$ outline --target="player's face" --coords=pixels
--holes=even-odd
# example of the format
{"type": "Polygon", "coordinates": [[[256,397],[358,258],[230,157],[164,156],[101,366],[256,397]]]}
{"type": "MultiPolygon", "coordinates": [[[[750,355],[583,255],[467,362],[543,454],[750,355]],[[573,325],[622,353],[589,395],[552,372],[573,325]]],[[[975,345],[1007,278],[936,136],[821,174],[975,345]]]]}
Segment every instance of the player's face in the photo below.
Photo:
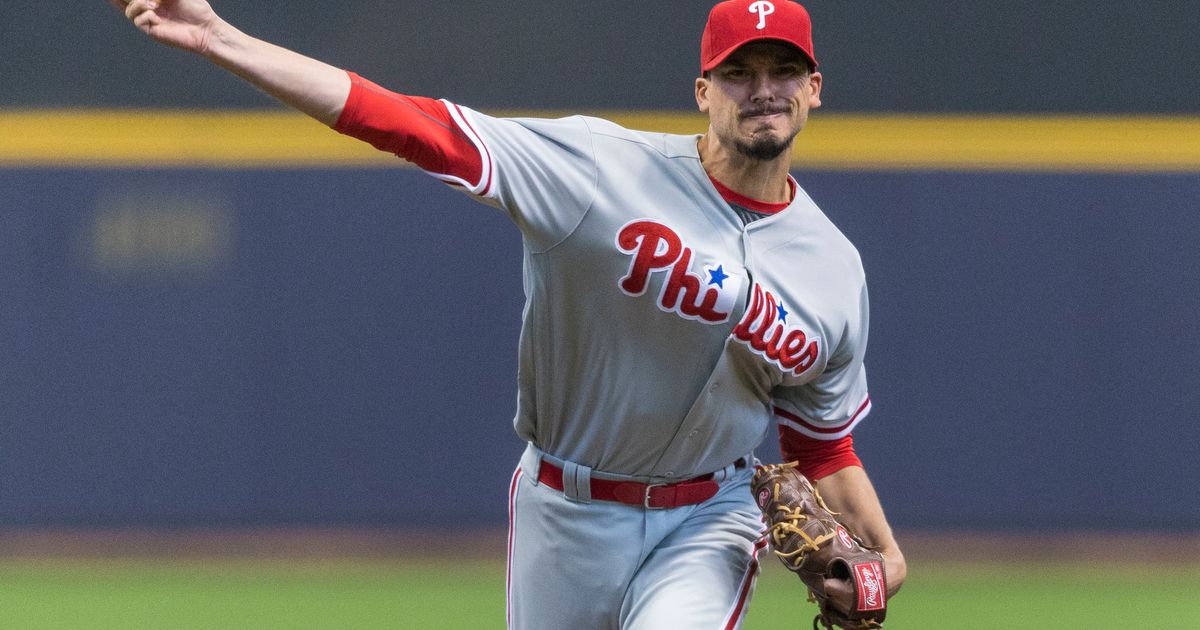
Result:
{"type": "Polygon", "coordinates": [[[751,159],[767,161],[775,159],[790,149],[792,141],[806,123],[809,111],[820,106],[821,74],[810,71],[801,52],[785,44],[770,41],[751,43],[739,49],[709,73],[709,78],[697,79],[696,94],[700,110],[709,115],[711,130],[722,144],[751,159]]]}

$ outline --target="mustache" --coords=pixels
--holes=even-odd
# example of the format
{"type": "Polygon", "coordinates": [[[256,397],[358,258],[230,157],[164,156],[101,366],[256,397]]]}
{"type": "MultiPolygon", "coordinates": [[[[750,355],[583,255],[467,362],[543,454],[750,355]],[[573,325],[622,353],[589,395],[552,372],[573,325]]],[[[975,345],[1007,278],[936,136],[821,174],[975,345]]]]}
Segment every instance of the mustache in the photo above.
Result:
{"type": "Polygon", "coordinates": [[[781,106],[765,106],[744,110],[738,115],[742,118],[746,118],[756,116],[779,114],[785,114],[790,112],[790,107],[783,105],[781,106]]]}

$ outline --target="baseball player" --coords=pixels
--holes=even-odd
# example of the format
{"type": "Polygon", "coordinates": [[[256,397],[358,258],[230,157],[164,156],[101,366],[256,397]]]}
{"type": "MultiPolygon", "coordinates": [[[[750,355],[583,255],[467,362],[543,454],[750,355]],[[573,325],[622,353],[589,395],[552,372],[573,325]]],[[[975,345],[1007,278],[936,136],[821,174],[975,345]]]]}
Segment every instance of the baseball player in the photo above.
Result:
{"type": "MultiPolygon", "coordinates": [[[[711,123],[700,137],[630,131],[605,120],[578,116],[556,120],[495,118],[452,102],[398,94],[359,76],[248,36],[219,18],[205,0],[112,0],[142,32],[158,42],[195,52],[332,128],[404,158],[444,182],[509,215],[523,237],[526,302],[519,349],[517,432],[529,445],[511,481],[507,613],[509,628],[655,629],[740,628],[753,590],[765,528],[748,486],[755,470],[753,452],[776,417],[784,456],[818,483],[825,500],[866,542],[883,550],[889,595],[895,593],[905,579],[905,561],[853,446],[851,432],[871,408],[863,364],[868,328],[867,290],[858,253],[789,174],[792,142],[820,101],[822,79],[813,50],[809,14],[790,0],[733,0],[715,5],[703,33],[694,98],[711,123]]],[[[834,582],[828,586],[839,606],[850,607],[850,590],[834,582]]]]}

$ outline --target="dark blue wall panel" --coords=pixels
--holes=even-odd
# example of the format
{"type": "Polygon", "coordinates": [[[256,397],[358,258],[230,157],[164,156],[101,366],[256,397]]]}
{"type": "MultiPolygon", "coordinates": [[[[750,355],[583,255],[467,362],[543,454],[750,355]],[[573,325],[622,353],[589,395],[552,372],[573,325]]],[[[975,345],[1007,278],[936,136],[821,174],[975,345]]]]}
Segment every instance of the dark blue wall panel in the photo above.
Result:
{"type": "MultiPolygon", "coordinates": [[[[505,217],[410,170],[323,171],[85,170],[0,170],[0,525],[438,524],[463,521],[503,523],[507,481],[522,446],[509,426],[515,399],[515,350],[522,303],[519,238],[505,217]]],[[[868,364],[875,410],[855,434],[860,451],[898,527],[1074,527],[1118,523],[1151,528],[1200,528],[1194,480],[1200,476],[1197,375],[1200,299],[1200,176],[815,172],[796,176],[861,250],[872,291],[872,333],[868,364]]]]}
{"type": "MultiPolygon", "coordinates": [[[[507,480],[521,447],[509,427],[515,394],[515,337],[520,320],[519,239],[501,215],[451,192],[415,172],[150,172],[0,171],[5,241],[0,335],[7,351],[0,398],[6,402],[0,428],[0,523],[368,522],[429,521],[465,511],[502,514],[507,480]],[[98,269],[88,247],[104,198],[172,199],[155,191],[182,189],[223,198],[232,210],[233,253],[207,270],[164,268],[150,256],[135,256],[122,269],[98,269]]],[[[164,211],[153,205],[133,210],[143,221],[164,211]]]]}
{"type": "Polygon", "coordinates": [[[923,525],[1083,527],[1122,522],[1143,526],[1200,526],[1200,503],[1194,481],[1200,477],[1200,369],[1200,219],[1196,215],[1200,178],[1194,175],[828,174],[802,178],[831,216],[861,248],[872,292],[872,333],[869,367],[876,412],[858,432],[859,442],[896,521],[923,525]]]}

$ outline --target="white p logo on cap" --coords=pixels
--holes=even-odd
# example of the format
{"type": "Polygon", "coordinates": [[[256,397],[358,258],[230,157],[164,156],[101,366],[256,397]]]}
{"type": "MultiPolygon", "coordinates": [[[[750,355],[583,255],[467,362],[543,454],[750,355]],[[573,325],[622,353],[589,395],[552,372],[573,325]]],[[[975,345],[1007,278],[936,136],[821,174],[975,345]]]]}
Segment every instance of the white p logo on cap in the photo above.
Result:
{"type": "Polygon", "coordinates": [[[775,12],[775,7],[773,3],[766,0],[760,0],[750,4],[749,11],[759,15],[759,22],[756,29],[760,30],[765,29],[767,16],[775,12]]]}

